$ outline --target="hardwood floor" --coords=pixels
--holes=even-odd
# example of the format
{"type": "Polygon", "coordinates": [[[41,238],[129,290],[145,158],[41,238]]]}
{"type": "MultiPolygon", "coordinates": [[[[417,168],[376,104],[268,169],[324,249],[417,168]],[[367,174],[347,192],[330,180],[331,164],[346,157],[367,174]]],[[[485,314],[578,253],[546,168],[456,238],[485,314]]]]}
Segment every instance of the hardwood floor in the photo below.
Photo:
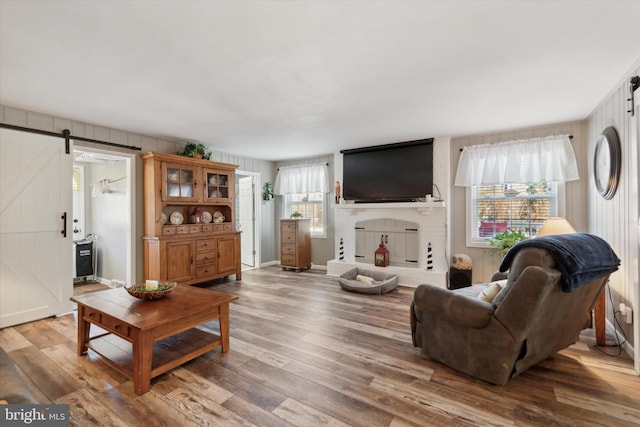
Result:
{"type": "MultiPolygon", "coordinates": [[[[139,397],[134,394],[132,381],[109,366],[95,352],[83,357],[76,355],[76,314],[6,328],[0,331],[0,345],[6,350],[41,402],[69,403],[72,426],[189,426],[212,425],[304,426],[328,425],[333,426],[521,425],[534,426],[592,425],[621,426],[640,425],[640,381],[627,354],[611,358],[594,348],[594,338],[585,334],[578,343],[536,366],[502,386],[495,386],[459,373],[421,356],[420,350],[411,346],[408,309],[414,289],[402,286],[387,295],[375,296],[347,293],[321,271],[285,272],[275,267],[244,271],[242,282],[218,281],[210,288],[240,297],[231,306],[231,351],[222,355],[219,348],[152,380],[151,391],[139,397]]],[[[217,331],[217,321],[204,326],[217,331]]]]}

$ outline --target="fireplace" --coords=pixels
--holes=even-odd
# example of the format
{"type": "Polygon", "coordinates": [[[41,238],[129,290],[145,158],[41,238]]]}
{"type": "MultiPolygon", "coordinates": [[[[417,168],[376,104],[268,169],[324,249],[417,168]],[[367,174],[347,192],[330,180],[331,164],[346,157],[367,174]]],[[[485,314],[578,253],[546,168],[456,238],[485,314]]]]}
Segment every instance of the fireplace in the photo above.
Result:
{"type": "Polygon", "coordinates": [[[339,204],[335,206],[335,258],[327,263],[327,274],[337,276],[354,267],[373,270],[382,270],[386,272],[398,274],[400,283],[410,285],[429,283],[445,287],[448,268],[446,253],[447,238],[446,223],[446,212],[444,202],[414,202],[408,203],[339,204]],[[373,255],[379,244],[381,238],[385,241],[390,252],[390,265],[386,267],[374,267],[373,255]]]}

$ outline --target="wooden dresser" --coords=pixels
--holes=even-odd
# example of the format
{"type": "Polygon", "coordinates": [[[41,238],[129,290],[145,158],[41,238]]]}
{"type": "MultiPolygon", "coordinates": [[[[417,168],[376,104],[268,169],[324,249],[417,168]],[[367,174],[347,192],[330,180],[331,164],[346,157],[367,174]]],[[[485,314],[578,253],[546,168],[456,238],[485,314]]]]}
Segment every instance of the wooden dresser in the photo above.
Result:
{"type": "Polygon", "coordinates": [[[240,245],[240,233],[235,230],[235,170],[238,166],[163,153],[150,152],[141,155],[144,166],[144,212],[145,226],[143,239],[144,247],[144,278],[167,281],[174,281],[180,284],[193,284],[235,274],[237,280],[241,280],[240,245]]]}
{"type": "Polygon", "coordinates": [[[298,273],[302,268],[311,269],[310,219],[282,219],[280,224],[281,252],[281,266],[282,270],[289,269],[295,269],[298,273]]]}

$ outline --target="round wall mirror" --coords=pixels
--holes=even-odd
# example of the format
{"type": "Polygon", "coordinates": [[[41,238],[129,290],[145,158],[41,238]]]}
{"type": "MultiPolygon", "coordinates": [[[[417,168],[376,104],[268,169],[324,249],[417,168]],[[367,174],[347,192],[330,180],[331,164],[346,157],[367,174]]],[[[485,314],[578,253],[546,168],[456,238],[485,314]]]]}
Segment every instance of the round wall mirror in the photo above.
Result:
{"type": "Polygon", "coordinates": [[[607,200],[612,199],[616,192],[618,185],[620,175],[621,163],[621,147],[617,132],[614,127],[607,127],[598,137],[594,153],[594,161],[593,165],[595,185],[601,196],[607,200]]]}

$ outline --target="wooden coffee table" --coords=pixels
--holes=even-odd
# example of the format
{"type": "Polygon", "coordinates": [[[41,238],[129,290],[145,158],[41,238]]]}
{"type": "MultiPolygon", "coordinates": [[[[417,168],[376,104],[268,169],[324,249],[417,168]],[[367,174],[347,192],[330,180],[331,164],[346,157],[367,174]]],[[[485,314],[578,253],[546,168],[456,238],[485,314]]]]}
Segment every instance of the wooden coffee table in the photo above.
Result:
{"type": "Polygon", "coordinates": [[[116,368],[133,378],[135,394],[140,395],[149,391],[151,379],[211,350],[220,346],[223,353],[229,350],[229,303],[238,297],[200,288],[178,285],[175,290],[162,299],[146,301],[133,297],[123,288],[119,288],[79,295],[71,298],[78,306],[78,355],[84,355],[89,348],[104,357],[116,368]],[[220,336],[195,327],[219,318],[220,336]],[[90,335],[91,323],[103,329],[102,333],[94,336],[90,335]]]}

